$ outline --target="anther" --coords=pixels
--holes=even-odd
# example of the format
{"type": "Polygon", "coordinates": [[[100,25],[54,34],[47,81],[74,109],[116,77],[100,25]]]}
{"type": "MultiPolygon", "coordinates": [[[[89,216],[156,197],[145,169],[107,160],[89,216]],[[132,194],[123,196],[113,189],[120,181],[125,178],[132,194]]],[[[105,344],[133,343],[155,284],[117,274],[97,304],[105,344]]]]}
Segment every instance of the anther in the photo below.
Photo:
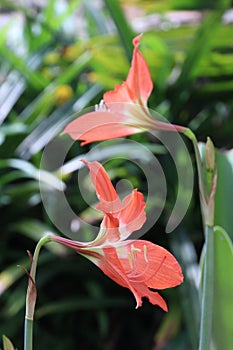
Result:
{"type": "Polygon", "coordinates": [[[103,98],[98,105],[97,103],[95,106],[95,110],[96,112],[107,111],[108,109],[104,102],[103,98]]]}
{"type": "Polygon", "coordinates": [[[145,245],[143,246],[144,256],[145,262],[148,263],[147,250],[147,246],[145,245]]]}
{"type": "Polygon", "coordinates": [[[132,243],[131,248],[132,253],[137,252],[141,252],[141,249],[139,248],[135,248],[133,244],[132,243]]]}
{"type": "Polygon", "coordinates": [[[129,264],[131,269],[133,269],[133,257],[131,252],[129,252],[128,255],[129,264]]]}

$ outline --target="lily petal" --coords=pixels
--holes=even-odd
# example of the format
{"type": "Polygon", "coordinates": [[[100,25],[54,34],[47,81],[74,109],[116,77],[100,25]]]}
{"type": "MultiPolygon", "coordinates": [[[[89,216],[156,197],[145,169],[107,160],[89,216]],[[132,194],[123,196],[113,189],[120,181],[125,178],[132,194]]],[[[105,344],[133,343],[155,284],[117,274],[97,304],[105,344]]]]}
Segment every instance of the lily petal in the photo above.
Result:
{"type": "Polygon", "coordinates": [[[167,312],[167,305],[163,298],[156,292],[149,289],[151,288],[156,289],[169,288],[180,284],[183,280],[183,276],[179,265],[175,258],[167,251],[163,248],[146,241],[140,240],[131,240],[118,243],[114,245],[93,246],[89,243],[76,242],[69,239],[56,236],[52,236],[52,240],[64,245],[72,249],[85,256],[95,264],[109,277],[118,284],[129,289],[134,294],[136,301],[136,308],[142,305],[142,298],[146,296],[153,305],[157,305],[167,312]]]}
{"type": "Polygon", "coordinates": [[[183,275],[179,264],[173,255],[165,249],[148,241],[142,240],[126,240],[124,246],[123,241],[118,252],[119,257],[121,260],[122,265],[125,271],[128,271],[128,275],[132,281],[145,283],[149,287],[155,289],[162,289],[174,287],[182,283],[183,279],[183,275]]]}
{"type": "Polygon", "coordinates": [[[146,206],[143,195],[135,189],[132,193],[125,197],[122,204],[122,209],[119,216],[120,224],[119,231],[120,229],[121,239],[125,239],[133,232],[140,229],[142,227],[146,220],[145,206],[146,206]]]}
{"type": "MultiPolygon", "coordinates": [[[[162,297],[156,292],[151,291],[148,287],[146,283],[139,281],[132,281],[128,273],[124,269],[124,265],[122,264],[122,260],[119,256],[119,251],[120,247],[117,248],[109,246],[103,248],[104,254],[104,258],[100,259],[97,263],[97,265],[104,273],[118,284],[131,290],[135,297],[136,301],[136,309],[142,305],[142,298],[144,297],[148,298],[150,302],[154,305],[158,305],[165,311],[167,311],[167,307],[166,303],[162,297]]],[[[132,243],[128,243],[129,247],[132,243]]]]}
{"type": "Polygon", "coordinates": [[[98,209],[104,212],[111,213],[119,212],[121,208],[121,202],[118,195],[115,190],[107,173],[102,165],[98,161],[91,162],[85,161],[87,160],[82,160],[85,165],[89,168],[90,172],[90,176],[96,190],[96,194],[100,202],[96,207],[98,209]]]}
{"type": "Polygon", "coordinates": [[[166,303],[158,293],[149,289],[161,289],[173,287],[178,285],[183,282],[183,277],[180,266],[172,254],[165,249],[148,241],[140,240],[131,240],[123,241],[128,235],[142,226],[146,219],[145,210],[145,203],[142,194],[135,189],[130,195],[126,196],[122,204],[105,170],[100,163],[83,161],[90,170],[90,175],[100,201],[98,208],[104,211],[104,216],[99,233],[95,240],[87,243],[80,242],[69,239],[56,236],[51,237],[52,240],[68,247],[85,256],[95,264],[110,278],[120,285],[129,289],[135,297],[136,301],[136,307],[142,306],[142,297],[147,297],[152,304],[160,306],[163,310],[167,311],[167,307],[166,303]]]}
{"type": "Polygon", "coordinates": [[[147,106],[147,101],[153,89],[153,85],[149,69],[145,60],[138,48],[140,41],[142,35],[138,35],[133,41],[134,49],[131,67],[125,82],[120,85],[116,85],[114,91],[109,91],[104,94],[103,99],[97,107],[95,112],[91,112],[79,117],[67,125],[63,132],[67,133],[75,140],[84,141],[80,144],[83,145],[94,142],[118,138],[152,130],[159,130],[185,132],[186,128],[181,126],[175,125],[155,119],[150,113],[147,106]]]}
{"type": "Polygon", "coordinates": [[[99,240],[101,237],[101,244],[111,243],[118,242],[120,239],[119,224],[119,220],[112,215],[110,214],[106,214],[105,213],[104,218],[101,224],[100,232],[102,232],[102,234],[97,236],[96,240],[97,244],[100,244],[100,240],[99,240]]]}
{"type": "Polygon", "coordinates": [[[167,312],[169,310],[165,301],[162,297],[158,292],[151,291],[146,285],[142,283],[137,283],[139,284],[135,284],[135,288],[137,291],[138,296],[138,300],[136,308],[142,306],[142,297],[146,297],[150,302],[151,304],[156,305],[157,305],[167,312]]]}
{"type": "Polygon", "coordinates": [[[126,115],[122,113],[121,114],[119,108],[118,111],[110,112],[112,111],[101,111],[91,112],[79,117],[67,125],[63,132],[68,134],[75,140],[84,141],[80,144],[83,146],[89,143],[105,140],[119,138],[138,133],[140,131],[137,127],[132,124],[132,126],[128,125],[127,126],[126,115]]]}
{"type": "Polygon", "coordinates": [[[103,98],[106,105],[111,102],[132,102],[140,104],[146,105],[148,99],[150,95],[153,88],[153,84],[148,66],[144,58],[138,49],[138,48],[142,34],[141,34],[134,38],[133,42],[134,48],[133,56],[130,70],[126,80],[123,84],[116,86],[114,91],[110,91],[105,93],[103,98]]]}

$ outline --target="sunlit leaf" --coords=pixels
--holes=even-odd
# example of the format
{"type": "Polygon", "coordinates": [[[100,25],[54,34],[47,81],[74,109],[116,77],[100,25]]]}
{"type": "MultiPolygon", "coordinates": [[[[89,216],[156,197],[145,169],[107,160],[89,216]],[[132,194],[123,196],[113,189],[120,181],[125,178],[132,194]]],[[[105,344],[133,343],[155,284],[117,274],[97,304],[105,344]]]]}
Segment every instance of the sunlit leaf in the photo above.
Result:
{"type": "Polygon", "coordinates": [[[217,152],[217,156],[216,158],[217,162],[218,176],[216,193],[215,200],[215,224],[220,226],[224,228],[230,235],[231,239],[233,239],[233,230],[232,232],[233,224],[233,217],[231,208],[233,195],[233,150],[225,152],[217,152]]]}
{"type": "Polygon", "coordinates": [[[0,160],[0,168],[5,168],[10,167],[18,169],[22,171],[25,175],[42,182],[50,187],[55,188],[60,190],[64,190],[65,186],[65,185],[61,180],[51,173],[46,171],[42,169],[38,169],[33,165],[29,162],[19,159],[8,159],[6,160],[0,160]]]}
{"type": "Polygon", "coordinates": [[[17,262],[16,263],[9,266],[3,271],[0,274],[0,295],[6,290],[16,281],[24,274],[24,271],[21,269],[16,266],[18,265],[27,267],[29,266],[29,262],[28,258],[26,258],[22,260],[17,262]]]}
{"type": "Polygon", "coordinates": [[[2,338],[3,340],[3,350],[14,350],[14,347],[12,343],[9,339],[10,338],[7,338],[4,334],[2,338]]]}
{"type": "MultiPolygon", "coordinates": [[[[29,219],[22,221],[17,221],[19,222],[10,225],[10,229],[11,229],[24,235],[27,237],[31,238],[33,241],[37,242],[44,236],[48,234],[53,234],[57,233],[53,231],[52,230],[48,225],[35,219],[29,219]]],[[[56,254],[65,254],[66,250],[65,248],[60,245],[53,244],[49,244],[44,247],[56,254]]]]}
{"type": "Polygon", "coordinates": [[[80,98],[75,101],[72,101],[57,109],[46,119],[37,126],[23,141],[18,147],[17,152],[21,157],[28,158],[39,151],[64,129],[65,125],[72,119],[74,115],[73,113],[79,111],[87,105],[103,88],[99,85],[95,84],[83,94],[80,98]]]}
{"type": "Polygon", "coordinates": [[[126,56],[130,62],[132,55],[132,40],[134,36],[134,34],[127,21],[125,17],[121,7],[118,1],[104,0],[104,2],[110,13],[113,20],[115,24],[123,47],[124,47],[126,56]]]}
{"type": "Polygon", "coordinates": [[[129,301],[124,299],[108,298],[95,299],[91,298],[76,298],[75,300],[71,300],[71,299],[63,301],[55,302],[47,304],[37,310],[36,315],[37,318],[43,317],[47,315],[52,314],[65,313],[71,310],[93,310],[107,308],[111,308],[116,306],[118,307],[125,308],[129,307],[129,301]]]}
{"type": "Polygon", "coordinates": [[[218,226],[214,229],[214,291],[213,314],[213,342],[217,349],[231,349],[233,342],[232,320],[233,310],[233,271],[231,267],[233,266],[233,247],[232,242],[225,230],[218,226]]]}

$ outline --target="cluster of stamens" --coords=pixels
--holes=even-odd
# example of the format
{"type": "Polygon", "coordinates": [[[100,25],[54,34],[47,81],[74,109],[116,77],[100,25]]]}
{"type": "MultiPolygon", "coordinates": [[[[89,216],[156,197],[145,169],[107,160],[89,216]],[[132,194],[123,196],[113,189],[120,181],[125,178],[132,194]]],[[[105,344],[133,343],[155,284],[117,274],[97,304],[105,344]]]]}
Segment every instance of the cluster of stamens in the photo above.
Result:
{"type": "Polygon", "coordinates": [[[128,258],[131,271],[127,274],[130,280],[137,280],[138,282],[142,282],[145,280],[139,281],[138,278],[144,275],[148,269],[149,267],[147,253],[147,248],[145,244],[143,247],[143,254],[146,265],[143,271],[139,272],[138,271],[139,266],[138,265],[137,253],[142,253],[142,250],[139,248],[134,247],[133,243],[130,248],[132,249],[128,252],[128,258]]]}
{"type": "Polygon", "coordinates": [[[152,272],[150,276],[145,277],[146,273],[148,270],[149,266],[149,262],[147,252],[147,246],[143,244],[143,252],[142,249],[136,247],[132,244],[128,253],[128,258],[130,269],[131,270],[127,273],[127,277],[132,281],[139,282],[145,282],[153,277],[160,269],[164,262],[166,258],[166,256],[165,255],[157,268],[152,272]],[[143,270],[139,272],[138,258],[137,254],[140,254],[143,253],[144,260],[145,262],[145,266],[143,270]],[[142,277],[141,279],[139,278],[142,277]]]}
{"type": "Polygon", "coordinates": [[[102,99],[99,104],[96,104],[95,107],[95,111],[98,112],[104,112],[108,111],[108,107],[106,105],[103,99],[102,99]]]}

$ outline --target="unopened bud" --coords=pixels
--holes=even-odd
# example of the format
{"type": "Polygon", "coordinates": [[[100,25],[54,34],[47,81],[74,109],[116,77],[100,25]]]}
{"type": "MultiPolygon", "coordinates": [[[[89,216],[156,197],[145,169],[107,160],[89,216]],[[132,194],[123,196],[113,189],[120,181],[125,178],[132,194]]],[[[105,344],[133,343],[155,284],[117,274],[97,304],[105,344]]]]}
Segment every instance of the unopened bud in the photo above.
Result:
{"type": "Polygon", "coordinates": [[[208,172],[214,172],[215,170],[215,150],[214,145],[212,141],[209,137],[207,137],[206,148],[206,168],[208,172]]]}

